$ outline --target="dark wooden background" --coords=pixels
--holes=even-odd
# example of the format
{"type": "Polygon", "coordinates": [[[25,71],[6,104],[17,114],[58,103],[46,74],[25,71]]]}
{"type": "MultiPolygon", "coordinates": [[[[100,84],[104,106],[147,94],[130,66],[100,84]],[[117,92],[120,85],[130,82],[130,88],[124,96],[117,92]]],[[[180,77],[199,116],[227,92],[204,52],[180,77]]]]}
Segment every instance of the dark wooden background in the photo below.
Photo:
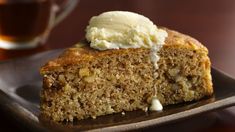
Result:
{"type": "MultiPolygon", "coordinates": [[[[192,36],[194,37],[204,44],[209,50],[209,55],[212,61],[213,66],[218,68],[226,72],[232,76],[235,77],[235,38],[235,0],[81,0],[74,11],[61,23],[52,31],[49,39],[45,46],[29,51],[8,51],[0,50],[0,59],[4,60],[36,53],[45,50],[68,47],[83,39],[85,34],[84,30],[91,16],[97,15],[105,11],[116,10],[123,10],[136,12],[148,17],[157,25],[167,27],[192,36]]],[[[207,129],[204,130],[211,130],[235,131],[233,126],[235,123],[231,123],[231,119],[235,120],[235,114],[229,116],[229,121],[224,121],[222,117],[207,129]]],[[[6,123],[4,125],[0,124],[1,127],[7,129],[13,126],[6,123]]],[[[1,120],[5,119],[10,122],[12,121],[6,116],[1,120]]],[[[203,120],[199,120],[203,125],[203,120]]]]}

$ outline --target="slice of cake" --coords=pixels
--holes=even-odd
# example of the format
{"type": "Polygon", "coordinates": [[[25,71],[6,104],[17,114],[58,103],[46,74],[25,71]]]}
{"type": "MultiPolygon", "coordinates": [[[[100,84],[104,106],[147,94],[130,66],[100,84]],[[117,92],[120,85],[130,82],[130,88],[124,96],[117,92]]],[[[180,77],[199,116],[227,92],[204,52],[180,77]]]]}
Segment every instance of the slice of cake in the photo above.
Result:
{"type": "Polygon", "coordinates": [[[81,42],[73,47],[68,49],[58,58],[48,62],[45,66],[42,67],[40,72],[43,77],[43,88],[41,92],[41,114],[55,121],[72,121],[75,119],[96,118],[97,116],[141,109],[145,111],[152,110],[162,110],[162,106],[189,101],[198,100],[206,96],[210,96],[213,92],[210,70],[211,66],[210,60],[208,57],[208,50],[198,41],[186,35],[164,28],[160,29],[155,26],[149,19],[143,20],[142,16],[134,13],[117,11],[113,12],[104,13],[97,17],[92,18],[87,29],[87,41],[81,42]],[[113,26],[110,22],[114,22],[113,26]]]}

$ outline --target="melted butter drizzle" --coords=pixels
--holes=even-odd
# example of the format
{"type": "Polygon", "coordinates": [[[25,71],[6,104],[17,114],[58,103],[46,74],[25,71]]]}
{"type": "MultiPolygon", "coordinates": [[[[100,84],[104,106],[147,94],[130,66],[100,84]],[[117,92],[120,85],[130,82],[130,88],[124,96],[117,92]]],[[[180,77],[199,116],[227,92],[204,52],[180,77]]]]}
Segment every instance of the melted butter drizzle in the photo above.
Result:
{"type": "Polygon", "coordinates": [[[158,77],[158,75],[157,71],[159,67],[157,63],[160,59],[160,57],[158,55],[159,50],[162,48],[162,45],[153,45],[150,51],[150,58],[153,65],[153,78],[154,84],[153,82],[154,96],[152,98],[151,105],[149,109],[151,111],[162,111],[163,107],[159,100],[158,101],[157,94],[157,86],[155,85],[158,77]]]}

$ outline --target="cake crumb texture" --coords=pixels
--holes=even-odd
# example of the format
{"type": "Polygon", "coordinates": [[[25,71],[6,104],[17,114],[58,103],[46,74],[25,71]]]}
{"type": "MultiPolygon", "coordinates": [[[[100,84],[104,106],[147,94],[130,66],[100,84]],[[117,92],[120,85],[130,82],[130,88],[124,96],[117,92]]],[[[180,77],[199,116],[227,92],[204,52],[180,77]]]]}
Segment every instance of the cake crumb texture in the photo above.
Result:
{"type": "Polygon", "coordinates": [[[101,51],[91,49],[88,43],[84,42],[66,50],[60,57],[49,62],[41,68],[41,74],[43,77],[43,88],[41,92],[41,114],[46,116],[55,121],[72,121],[76,119],[96,118],[98,116],[127,111],[131,111],[139,109],[146,110],[151,105],[151,100],[154,96],[154,84],[157,88],[157,97],[163,105],[175,104],[188,101],[198,100],[206,96],[210,96],[213,92],[211,76],[210,72],[211,64],[208,55],[208,50],[200,43],[196,40],[186,35],[168,29],[164,29],[168,32],[166,43],[159,52],[160,59],[158,63],[159,68],[155,74],[157,74],[157,81],[154,81],[153,76],[154,67],[150,59],[150,49],[141,48],[133,49],[125,49],[101,51]]]}

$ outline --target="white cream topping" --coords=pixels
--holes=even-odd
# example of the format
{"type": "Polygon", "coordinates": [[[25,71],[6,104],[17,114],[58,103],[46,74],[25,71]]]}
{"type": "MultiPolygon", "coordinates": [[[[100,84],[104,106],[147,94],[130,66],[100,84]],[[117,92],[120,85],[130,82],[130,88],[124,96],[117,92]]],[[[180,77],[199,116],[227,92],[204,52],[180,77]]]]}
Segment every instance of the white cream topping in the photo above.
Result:
{"type": "Polygon", "coordinates": [[[90,19],[89,24],[86,29],[86,39],[90,42],[90,46],[93,48],[100,50],[114,49],[125,48],[139,48],[143,47],[146,48],[150,48],[154,45],[157,45],[162,44],[167,36],[167,32],[163,30],[157,28],[157,26],[153,24],[154,23],[147,18],[142,15],[137,14],[135,13],[124,11],[109,11],[111,12],[106,12],[99,15],[100,16],[95,16],[90,19]]]}

